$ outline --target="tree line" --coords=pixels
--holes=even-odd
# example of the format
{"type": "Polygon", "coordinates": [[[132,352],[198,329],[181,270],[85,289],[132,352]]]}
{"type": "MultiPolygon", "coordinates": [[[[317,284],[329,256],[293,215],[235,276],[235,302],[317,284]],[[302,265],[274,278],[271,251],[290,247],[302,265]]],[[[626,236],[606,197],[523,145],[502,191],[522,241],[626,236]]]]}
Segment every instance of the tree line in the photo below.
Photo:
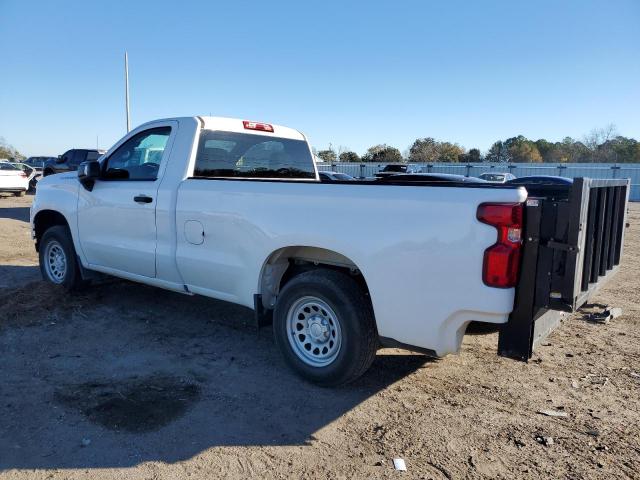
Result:
{"type": "Polygon", "coordinates": [[[3,137],[0,137],[0,159],[23,160],[25,157],[11,145],[7,143],[3,137]]]}
{"type": "Polygon", "coordinates": [[[640,162],[640,143],[635,139],[618,135],[613,124],[606,127],[593,130],[580,141],[566,136],[562,141],[552,142],[545,139],[532,140],[520,135],[503,140],[497,140],[484,154],[477,148],[466,149],[457,143],[436,140],[431,137],[419,138],[402,154],[398,148],[384,144],[376,145],[369,148],[365,154],[361,156],[351,150],[341,147],[336,150],[330,145],[328,149],[315,152],[317,156],[326,162],[377,162],[382,163],[405,162],[425,163],[440,162],[453,163],[457,162],[472,163],[484,162],[549,163],[623,163],[640,162]]]}
{"type": "MultiPolygon", "coordinates": [[[[399,149],[385,144],[381,144],[370,147],[365,154],[361,156],[345,147],[340,147],[336,150],[330,145],[328,149],[315,151],[316,156],[327,162],[366,162],[387,163],[402,162],[425,163],[441,162],[452,163],[458,162],[469,163],[487,162],[544,163],[625,163],[640,162],[640,142],[635,139],[618,135],[614,125],[593,130],[580,141],[567,136],[560,142],[551,142],[545,139],[531,140],[521,135],[494,142],[487,152],[482,153],[478,148],[466,149],[457,143],[436,140],[431,137],[419,138],[402,154],[399,149]]],[[[25,157],[0,136],[0,158],[20,160],[25,157]]]]}

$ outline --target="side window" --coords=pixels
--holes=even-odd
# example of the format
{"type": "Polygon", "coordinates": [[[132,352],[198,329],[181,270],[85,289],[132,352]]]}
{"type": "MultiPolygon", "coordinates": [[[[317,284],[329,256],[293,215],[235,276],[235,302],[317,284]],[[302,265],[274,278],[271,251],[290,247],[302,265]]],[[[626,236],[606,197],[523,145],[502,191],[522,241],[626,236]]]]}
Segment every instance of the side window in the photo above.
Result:
{"type": "Polygon", "coordinates": [[[203,130],[200,136],[193,177],[199,178],[223,177],[242,178],[315,178],[315,172],[313,160],[306,141],[262,135],[231,132],[203,130]]]}
{"type": "Polygon", "coordinates": [[[76,166],[85,161],[87,151],[83,150],[75,150],[73,153],[73,157],[69,159],[69,163],[76,166]]]}
{"type": "Polygon", "coordinates": [[[159,168],[165,148],[171,132],[171,127],[160,127],[140,132],[128,140],[107,158],[103,166],[103,179],[110,180],[156,180],[159,168]]]}

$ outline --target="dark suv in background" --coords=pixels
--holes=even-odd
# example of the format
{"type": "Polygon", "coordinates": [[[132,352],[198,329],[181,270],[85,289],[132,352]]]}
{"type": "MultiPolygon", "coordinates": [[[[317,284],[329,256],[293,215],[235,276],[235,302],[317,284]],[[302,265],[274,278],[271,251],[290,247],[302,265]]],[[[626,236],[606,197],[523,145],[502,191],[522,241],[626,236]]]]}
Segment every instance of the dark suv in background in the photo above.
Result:
{"type": "Polygon", "coordinates": [[[42,173],[44,166],[47,162],[54,162],[56,158],[54,157],[38,156],[30,157],[21,162],[35,169],[37,172],[42,173]]]}
{"type": "Polygon", "coordinates": [[[97,160],[106,151],[94,149],[71,149],[58,157],[45,163],[43,171],[43,176],[77,170],[79,164],[85,161],[97,160]]]}

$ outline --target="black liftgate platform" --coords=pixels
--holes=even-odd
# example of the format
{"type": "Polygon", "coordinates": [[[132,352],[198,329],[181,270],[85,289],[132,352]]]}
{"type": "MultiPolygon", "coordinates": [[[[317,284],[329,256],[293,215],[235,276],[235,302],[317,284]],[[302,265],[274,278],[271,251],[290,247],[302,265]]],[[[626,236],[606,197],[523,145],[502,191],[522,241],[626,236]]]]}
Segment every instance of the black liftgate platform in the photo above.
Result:
{"type": "Polygon", "coordinates": [[[520,278],[516,288],[514,309],[507,323],[500,329],[498,351],[499,355],[526,361],[531,357],[533,351],[559,323],[564,312],[574,312],[588,301],[594,292],[616,273],[619,267],[622,252],[630,183],[629,179],[602,179],[576,178],[572,185],[525,185],[529,193],[524,212],[523,246],[521,262],[520,278]]]}

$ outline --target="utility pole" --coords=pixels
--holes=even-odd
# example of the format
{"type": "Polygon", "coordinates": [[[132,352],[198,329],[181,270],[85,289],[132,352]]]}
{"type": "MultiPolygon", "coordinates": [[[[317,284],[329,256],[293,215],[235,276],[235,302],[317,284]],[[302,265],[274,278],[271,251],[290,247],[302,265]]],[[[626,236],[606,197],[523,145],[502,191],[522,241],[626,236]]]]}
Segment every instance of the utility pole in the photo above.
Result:
{"type": "Polygon", "coordinates": [[[129,87],[128,64],[128,55],[125,50],[125,100],[126,106],[125,104],[126,110],[126,128],[127,134],[130,130],[130,121],[129,98],[129,87]]]}

